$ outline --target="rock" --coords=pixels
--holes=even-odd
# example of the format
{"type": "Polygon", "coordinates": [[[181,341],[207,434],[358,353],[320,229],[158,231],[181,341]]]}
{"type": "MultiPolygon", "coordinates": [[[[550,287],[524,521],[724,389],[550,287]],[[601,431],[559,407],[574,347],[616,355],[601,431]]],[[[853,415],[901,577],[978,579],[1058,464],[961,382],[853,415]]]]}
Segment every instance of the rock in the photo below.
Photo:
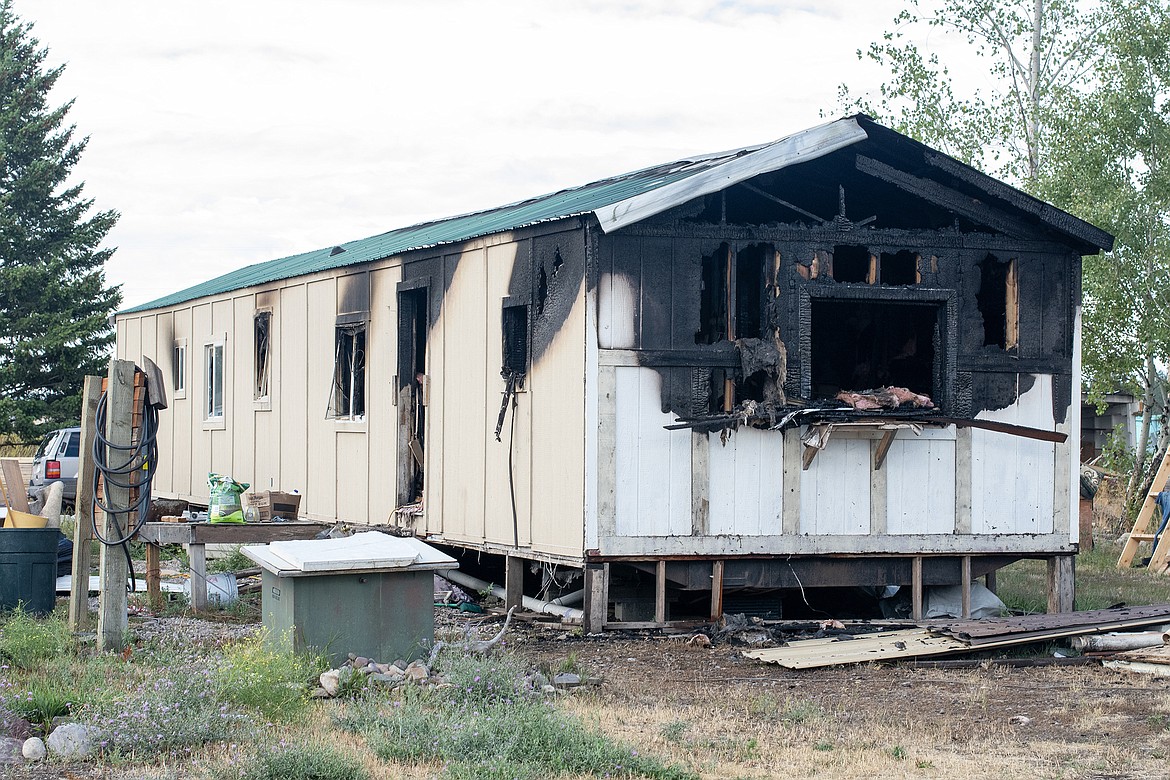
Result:
{"type": "Polygon", "coordinates": [[[93,749],[93,739],[89,729],[83,725],[75,723],[66,723],[54,729],[47,739],[47,748],[55,755],[67,760],[80,759],[89,755],[93,749]]]}
{"type": "Polygon", "coordinates": [[[394,687],[400,684],[404,678],[400,675],[394,675],[382,673],[371,673],[368,678],[371,683],[384,685],[390,687],[394,687]]]}
{"type": "Polygon", "coordinates": [[[320,685],[330,697],[336,696],[339,691],[341,683],[341,672],[337,669],[331,669],[321,674],[319,678],[320,685]]]}
{"type": "Polygon", "coordinates": [[[330,694],[322,687],[315,687],[310,694],[310,698],[317,699],[323,699],[330,698],[330,694]]]}
{"type": "Polygon", "coordinates": [[[550,684],[542,686],[541,692],[545,694],[557,694],[557,689],[553,685],[550,684]]]}
{"type": "Polygon", "coordinates": [[[12,737],[0,737],[0,766],[23,763],[22,754],[22,749],[23,741],[12,737]]]}
{"type": "Polygon", "coordinates": [[[1011,725],[1026,726],[1032,722],[1032,719],[1023,715],[1015,715],[1008,720],[1011,725]]]}
{"type": "Polygon", "coordinates": [[[11,719],[3,721],[3,729],[0,729],[0,736],[5,736],[23,740],[33,736],[33,730],[29,721],[19,716],[11,716],[11,719]]]}
{"type": "Polygon", "coordinates": [[[350,657],[353,662],[353,667],[358,669],[366,667],[370,663],[370,659],[362,656],[350,657]]]}
{"type": "Polygon", "coordinates": [[[429,670],[426,665],[421,662],[416,661],[408,665],[404,671],[404,676],[408,681],[416,683],[421,683],[425,681],[429,678],[429,670]]]}
{"type": "Polygon", "coordinates": [[[408,664],[407,662],[401,659],[396,659],[393,663],[393,665],[404,671],[407,668],[408,664]]]}
{"type": "Polygon", "coordinates": [[[569,672],[562,672],[555,675],[552,680],[552,685],[559,687],[572,687],[581,685],[581,677],[577,674],[569,672]]]}
{"type": "Polygon", "coordinates": [[[24,758],[30,761],[39,761],[45,758],[46,754],[46,747],[43,741],[37,737],[33,737],[24,741],[22,748],[22,754],[24,758]]]}
{"type": "Polygon", "coordinates": [[[539,671],[535,671],[528,678],[530,686],[534,690],[541,690],[550,683],[547,677],[539,671]]]}
{"type": "Polygon", "coordinates": [[[397,681],[402,681],[406,676],[404,670],[392,665],[387,666],[383,665],[378,673],[379,674],[392,678],[397,681]]]}
{"type": "Polygon", "coordinates": [[[364,667],[364,672],[368,674],[380,673],[384,673],[377,663],[371,662],[364,667]]]}

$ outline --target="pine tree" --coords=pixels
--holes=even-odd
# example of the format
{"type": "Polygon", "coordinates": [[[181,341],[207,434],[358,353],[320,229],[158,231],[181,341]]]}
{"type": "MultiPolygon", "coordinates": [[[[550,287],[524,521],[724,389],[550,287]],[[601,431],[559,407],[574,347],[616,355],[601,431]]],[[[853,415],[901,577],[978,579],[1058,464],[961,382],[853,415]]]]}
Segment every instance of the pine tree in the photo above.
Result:
{"type": "Polygon", "coordinates": [[[45,69],[47,51],[31,33],[32,26],[13,13],[10,0],[0,0],[0,433],[30,443],[46,430],[75,422],[79,417],[81,385],[86,374],[103,374],[114,338],[108,319],[122,301],[119,287],[106,285],[103,266],[115,250],[99,247],[120,216],[113,210],[92,213],[93,200],[82,197],[83,183],[68,181],[89,139],[74,140],[75,126],[64,123],[73,101],[54,108],[49,103],[49,94],[65,66],[45,69]]]}

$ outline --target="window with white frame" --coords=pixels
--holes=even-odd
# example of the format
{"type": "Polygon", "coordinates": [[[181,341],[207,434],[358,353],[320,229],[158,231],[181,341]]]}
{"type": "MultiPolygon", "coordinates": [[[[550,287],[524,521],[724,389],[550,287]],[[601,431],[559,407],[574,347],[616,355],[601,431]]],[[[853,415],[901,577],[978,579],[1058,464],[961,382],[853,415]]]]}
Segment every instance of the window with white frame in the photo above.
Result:
{"type": "Polygon", "coordinates": [[[186,397],[187,349],[187,343],[185,339],[175,341],[173,356],[173,385],[174,391],[173,396],[177,399],[186,397]]]}
{"type": "Polygon", "coordinates": [[[205,409],[205,419],[210,420],[222,420],[224,416],[224,343],[206,343],[205,348],[206,404],[205,409]]]}
{"type": "Polygon", "coordinates": [[[338,326],[336,330],[335,355],[335,367],[329,412],[329,416],[341,420],[356,420],[364,418],[365,408],[366,327],[364,323],[338,326]]]}

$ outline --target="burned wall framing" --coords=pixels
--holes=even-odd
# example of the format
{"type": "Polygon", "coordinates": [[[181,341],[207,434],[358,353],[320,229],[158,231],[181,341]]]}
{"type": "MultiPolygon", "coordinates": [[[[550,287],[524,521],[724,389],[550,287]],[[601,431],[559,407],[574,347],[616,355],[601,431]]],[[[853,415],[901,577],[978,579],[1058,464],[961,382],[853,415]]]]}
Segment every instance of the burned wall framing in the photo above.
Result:
{"type": "Polygon", "coordinates": [[[727,341],[695,345],[694,334],[698,329],[702,258],[726,244],[733,248],[770,243],[781,258],[778,275],[767,281],[777,293],[764,314],[788,348],[785,392],[802,399],[810,392],[807,299],[824,297],[947,302],[939,397],[946,412],[964,417],[1004,408],[1030,387],[1035,373],[1055,376],[1053,414],[1056,422],[1065,419],[1072,400],[1072,359],[1074,314],[1079,303],[1079,256],[1063,244],[984,233],[930,230],[840,229],[833,227],[711,225],[674,219],[668,222],[646,222],[606,235],[592,225],[590,241],[597,263],[586,279],[593,288],[619,276],[632,289],[632,340],[620,346],[635,355],[639,365],[654,368],[663,379],[662,408],[683,417],[698,414],[706,406],[698,396],[708,373],[738,366],[736,350],[727,341]],[[989,254],[1014,263],[1017,284],[1018,338],[1009,349],[984,343],[983,317],[979,309],[980,264],[989,254]],[[827,273],[810,274],[812,261],[844,245],[865,246],[876,258],[911,251],[919,257],[914,283],[906,283],[904,276],[894,284],[836,281],[827,273]]]}

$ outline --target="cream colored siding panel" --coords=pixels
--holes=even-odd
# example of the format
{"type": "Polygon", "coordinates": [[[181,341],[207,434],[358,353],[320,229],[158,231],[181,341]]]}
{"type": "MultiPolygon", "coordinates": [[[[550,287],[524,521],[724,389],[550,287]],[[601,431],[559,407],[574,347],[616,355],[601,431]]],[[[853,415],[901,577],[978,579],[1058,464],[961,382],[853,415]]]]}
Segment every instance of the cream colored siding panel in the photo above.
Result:
{"type": "Polygon", "coordinates": [[[233,460],[232,475],[237,479],[256,485],[256,439],[254,405],[255,364],[254,323],[255,304],[254,296],[248,295],[234,299],[234,320],[230,333],[234,348],[233,368],[235,376],[233,401],[231,407],[232,420],[226,431],[232,442],[233,460]]]}
{"type": "Polygon", "coordinates": [[[192,339],[189,348],[189,358],[191,362],[191,385],[189,394],[193,399],[193,412],[191,466],[191,495],[203,499],[209,494],[206,482],[207,474],[212,468],[211,452],[212,444],[211,432],[205,428],[204,423],[207,400],[207,379],[204,352],[205,344],[214,338],[212,319],[212,307],[209,302],[194,307],[192,311],[192,339]]]}
{"type": "Polygon", "coordinates": [[[801,475],[801,533],[821,535],[864,534],[870,531],[870,471],[871,463],[870,440],[834,436],[801,475]]]}
{"type": "Polygon", "coordinates": [[[616,521],[618,534],[632,536],[687,535],[691,530],[691,435],[689,431],[666,431],[664,426],[673,422],[673,417],[660,411],[661,379],[652,369],[637,367],[616,367],[616,521]]]}
{"type": "MultiPolygon", "coordinates": [[[[584,281],[576,289],[563,291],[573,302],[572,309],[542,357],[534,362],[532,368],[532,547],[541,552],[581,557],[584,537],[584,496],[581,488],[584,469],[584,406],[583,401],[584,373],[584,281]]],[[[569,235],[567,241],[581,240],[577,236],[569,235]]]]}
{"type": "Polygon", "coordinates": [[[193,309],[189,307],[177,310],[174,314],[174,327],[175,339],[187,339],[186,393],[184,398],[172,401],[169,415],[173,420],[173,447],[169,455],[173,460],[173,482],[170,489],[178,496],[190,496],[192,492],[193,448],[200,423],[197,416],[202,397],[196,377],[202,354],[201,340],[193,338],[193,309]]]}
{"type": "Polygon", "coordinates": [[[465,253],[458,259],[452,279],[445,294],[440,316],[443,322],[445,367],[438,384],[432,379],[431,407],[440,403],[444,409],[443,440],[449,445],[444,448],[441,481],[443,496],[444,536],[453,539],[484,539],[484,458],[487,428],[493,425],[486,408],[485,374],[487,305],[486,300],[486,252],[478,250],[465,253]]]}
{"type": "MultiPolygon", "coordinates": [[[[274,412],[279,414],[279,425],[281,432],[279,474],[278,487],[284,491],[300,490],[303,494],[308,491],[308,409],[307,390],[309,378],[319,373],[308,369],[307,318],[307,285],[298,285],[282,289],[280,299],[281,325],[278,329],[281,358],[279,370],[279,409],[274,408],[274,412]]],[[[308,512],[310,498],[307,494],[302,500],[302,512],[308,512]]],[[[332,317],[325,325],[331,330],[332,317]]],[[[323,419],[324,407],[317,411],[323,419]]]]}
{"type": "Polygon", "coordinates": [[[369,437],[365,431],[341,431],[336,432],[337,472],[337,502],[336,517],[341,521],[355,523],[367,523],[369,516],[368,490],[370,482],[367,466],[369,460],[368,453],[369,437]]]}
{"type": "Polygon", "coordinates": [[[619,349],[631,349],[635,347],[637,338],[635,313],[638,305],[638,289],[630,278],[624,274],[602,273],[600,280],[598,295],[600,316],[598,340],[600,348],[619,349]]]}
{"type": "Polygon", "coordinates": [[[724,445],[717,433],[707,435],[709,479],[709,532],[714,535],[764,535],[781,533],[781,520],[783,508],[783,433],[743,427],[732,434],[724,445]]]}
{"type": "MultiPolygon", "coordinates": [[[[1043,534],[1053,532],[1055,444],[990,431],[974,430],[972,434],[972,528],[974,533],[1043,534]]],[[[1007,408],[995,412],[979,414],[978,418],[1052,430],[1055,423],[1052,410],[1052,375],[1036,375],[1032,387],[1007,408]]]]}
{"type": "Polygon", "coordinates": [[[485,539],[500,544],[528,546],[531,539],[531,438],[532,432],[531,393],[526,389],[516,395],[516,406],[509,406],[499,442],[495,441],[494,431],[505,384],[502,375],[502,310],[515,264],[520,257],[527,264],[530,251],[530,244],[525,240],[487,247],[486,330],[485,375],[487,388],[485,426],[485,498],[484,507],[485,539]],[[516,515],[515,524],[513,518],[513,492],[515,497],[516,515]],[[513,465],[509,470],[509,451],[513,465]]]}
{"type": "Polygon", "coordinates": [[[397,387],[394,376],[397,371],[397,336],[398,314],[396,286],[401,277],[401,268],[395,267],[375,271],[371,275],[371,320],[368,344],[367,377],[367,419],[369,464],[368,468],[369,516],[371,522],[384,522],[390,519],[397,504],[396,485],[397,465],[398,409],[394,404],[397,387]]]}
{"type": "Polygon", "coordinates": [[[954,428],[925,428],[917,436],[909,430],[899,431],[887,454],[883,467],[885,472],[887,501],[886,529],[890,534],[952,533],[955,529],[955,475],[956,461],[954,428]]]}
{"type": "Polygon", "coordinates": [[[337,517],[337,452],[336,433],[339,422],[327,418],[335,361],[336,283],[333,278],[307,284],[307,331],[305,340],[308,352],[303,371],[308,380],[306,417],[308,446],[312,453],[311,467],[308,472],[306,497],[303,501],[308,513],[316,517],[329,518],[337,517]]]}

